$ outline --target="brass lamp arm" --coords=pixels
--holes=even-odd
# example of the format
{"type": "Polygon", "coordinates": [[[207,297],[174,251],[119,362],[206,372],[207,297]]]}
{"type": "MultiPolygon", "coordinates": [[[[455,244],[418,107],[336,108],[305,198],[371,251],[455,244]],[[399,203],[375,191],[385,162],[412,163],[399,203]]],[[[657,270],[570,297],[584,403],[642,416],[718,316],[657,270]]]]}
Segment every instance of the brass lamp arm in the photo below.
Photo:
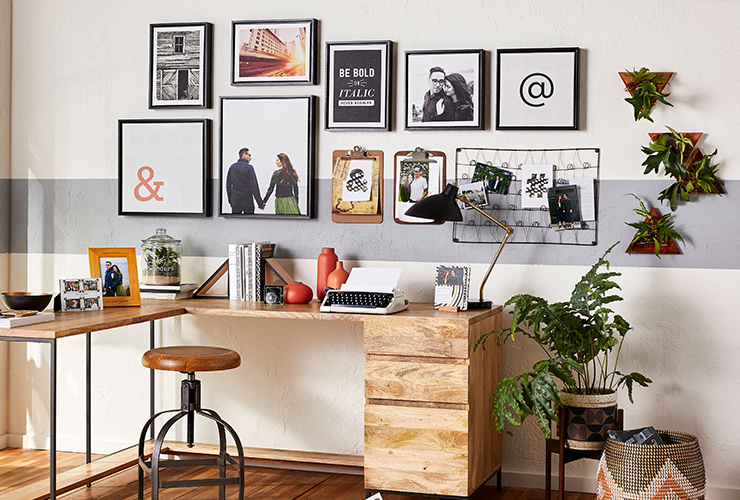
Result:
{"type": "Polygon", "coordinates": [[[510,227],[506,226],[495,218],[472,203],[463,195],[457,194],[457,199],[478,212],[486,218],[492,221],[500,227],[505,230],[506,234],[501,243],[481,283],[479,295],[481,303],[483,300],[484,292],[484,288],[488,278],[501,252],[509,237],[513,234],[514,230],[510,227]]]}

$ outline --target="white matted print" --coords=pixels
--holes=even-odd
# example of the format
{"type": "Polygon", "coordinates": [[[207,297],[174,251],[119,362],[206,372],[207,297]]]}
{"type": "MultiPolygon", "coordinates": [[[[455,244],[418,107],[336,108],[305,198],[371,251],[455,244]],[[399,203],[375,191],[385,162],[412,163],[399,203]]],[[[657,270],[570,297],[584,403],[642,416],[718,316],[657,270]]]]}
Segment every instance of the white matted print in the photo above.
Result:
{"type": "Polygon", "coordinates": [[[512,129],[550,130],[555,129],[578,130],[579,68],[579,48],[547,48],[545,49],[498,49],[497,54],[496,118],[496,129],[512,129]]]}
{"type": "Polygon", "coordinates": [[[243,21],[232,21],[232,85],[297,84],[316,84],[316,29],[317,21],[313,19],[295,20],[243,21]]]}
{"type": "Polygon", "coordinates": [[[312,218],[314,213],[312,188],[314,175],[314,124],[315,96],[295,96],[251,97],[221,97],[220,191],[219,216],[312,218]]]}
{"type": "Polygon", "coordinates": [[[373,160],[369,160],[353,159],[346,177],[343,181],[343,186],[342,201],[370,201],[372,190],[373,168],[373,160]]]}
{"type": "Polygon", "coordinates": [[[150,24],[150,65],[149,108],[167,107],[172,108],[211,108],[211,55],[212,23],[177,24],[150,24]]]}
{"type": "Polygon", "coordinates": [[[406,130],[417,129],[482,129],[482,110],[483,106],[482,91],[484,87],[484,50],[417,51],[406,52],[405,97],[406,106],[405,115],[405,126],[406,130]]]}
{"type": "Polygon", "coordinates": [[[210,168],[210,137],[211,121],[206,119],[182,119],[178,120],[119,120],[119,215],[162,215],[207,216],[210,207],[207,180],[210,168]]]}

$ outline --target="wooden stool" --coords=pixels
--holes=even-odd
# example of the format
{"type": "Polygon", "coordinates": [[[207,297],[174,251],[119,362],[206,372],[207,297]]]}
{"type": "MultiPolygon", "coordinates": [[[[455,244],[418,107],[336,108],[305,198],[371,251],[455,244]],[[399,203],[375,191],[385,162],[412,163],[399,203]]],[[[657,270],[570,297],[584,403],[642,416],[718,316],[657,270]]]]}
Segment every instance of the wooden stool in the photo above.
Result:
{"type": "Polygon", "coordinates": [[[244,455],[240,440],[234,429],[219,416],[215,411],[201,408],[201,400],[200,381],[195,378],[195,371],[218,371],[236,368],[242,363],[239,354],[232,350],[214,347],[194,346],[160,347],[147,351],[142,358],[142,363],[145,367],[158,370],[177,371],[187,374],[187,378],[182,380],[181,389],[181,408],[163,411],[156,414],[148,420],[141,433],[138,449],[138,499],[143,500],[143,492],[144,472],[151,479],[151,500],[158,500],[159,488],[195,487],[200,486],[219,486],[219,500],[225,500],[225,485],[239,484],[239,500],[244,499],[244,455]],[[214,422],[218,425],[220,451],[217,459],[199,459],[160,460],[160,454],[166,434],[175,423],[183,417],[187,417],[187,447],[194,447],[194,419],[195,413],[214,422]],[[204,465],[219,465],[219,478],[169,481],[160,481],[159,476],[160,468],[171,467],[198,466],[204,465]],[[148,430],[153,424],[156,418],[166,413],[177,413],[163,425],[157,436],[150,460],[146,460],[144,454],[144,442],[148,430]],[[226,430],[234,440],[239,456],[236,462],[226,451],[226,430]],[[226,468],[227,462],[238,469],[238,478],[226,478],[226,468]]]}

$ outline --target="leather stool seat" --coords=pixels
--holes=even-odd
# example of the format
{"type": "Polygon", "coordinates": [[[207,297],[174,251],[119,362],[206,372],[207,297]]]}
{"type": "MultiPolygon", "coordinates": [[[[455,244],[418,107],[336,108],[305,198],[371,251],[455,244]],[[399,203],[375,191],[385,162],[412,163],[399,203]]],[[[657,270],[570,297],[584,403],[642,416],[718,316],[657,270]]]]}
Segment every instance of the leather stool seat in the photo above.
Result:
{"type": "Polygon", "coordinates": [[[216,371],[228,370],[239,367],[241,363],[240,355],[235,351],[223,348],[203,346],[175,346],[151,349],[142,356],[142,363],[145,367],[158,370],[175,371],[188,373],[193,372],[216,371]]]}

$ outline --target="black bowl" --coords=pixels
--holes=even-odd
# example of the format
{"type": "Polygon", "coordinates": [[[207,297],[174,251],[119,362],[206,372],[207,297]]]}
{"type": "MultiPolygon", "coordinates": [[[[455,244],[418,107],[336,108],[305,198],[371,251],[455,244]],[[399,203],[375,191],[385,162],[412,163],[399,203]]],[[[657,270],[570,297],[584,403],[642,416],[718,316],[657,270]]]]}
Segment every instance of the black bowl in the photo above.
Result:
{"type": "Polygon", "coordinates": [[[46,293],[16,292],[2,292],[0,296],[5,304],[9,309],[20,310],[33,310],[42,311],[47,307],[52,298],[52,294],[46,293]]]}

